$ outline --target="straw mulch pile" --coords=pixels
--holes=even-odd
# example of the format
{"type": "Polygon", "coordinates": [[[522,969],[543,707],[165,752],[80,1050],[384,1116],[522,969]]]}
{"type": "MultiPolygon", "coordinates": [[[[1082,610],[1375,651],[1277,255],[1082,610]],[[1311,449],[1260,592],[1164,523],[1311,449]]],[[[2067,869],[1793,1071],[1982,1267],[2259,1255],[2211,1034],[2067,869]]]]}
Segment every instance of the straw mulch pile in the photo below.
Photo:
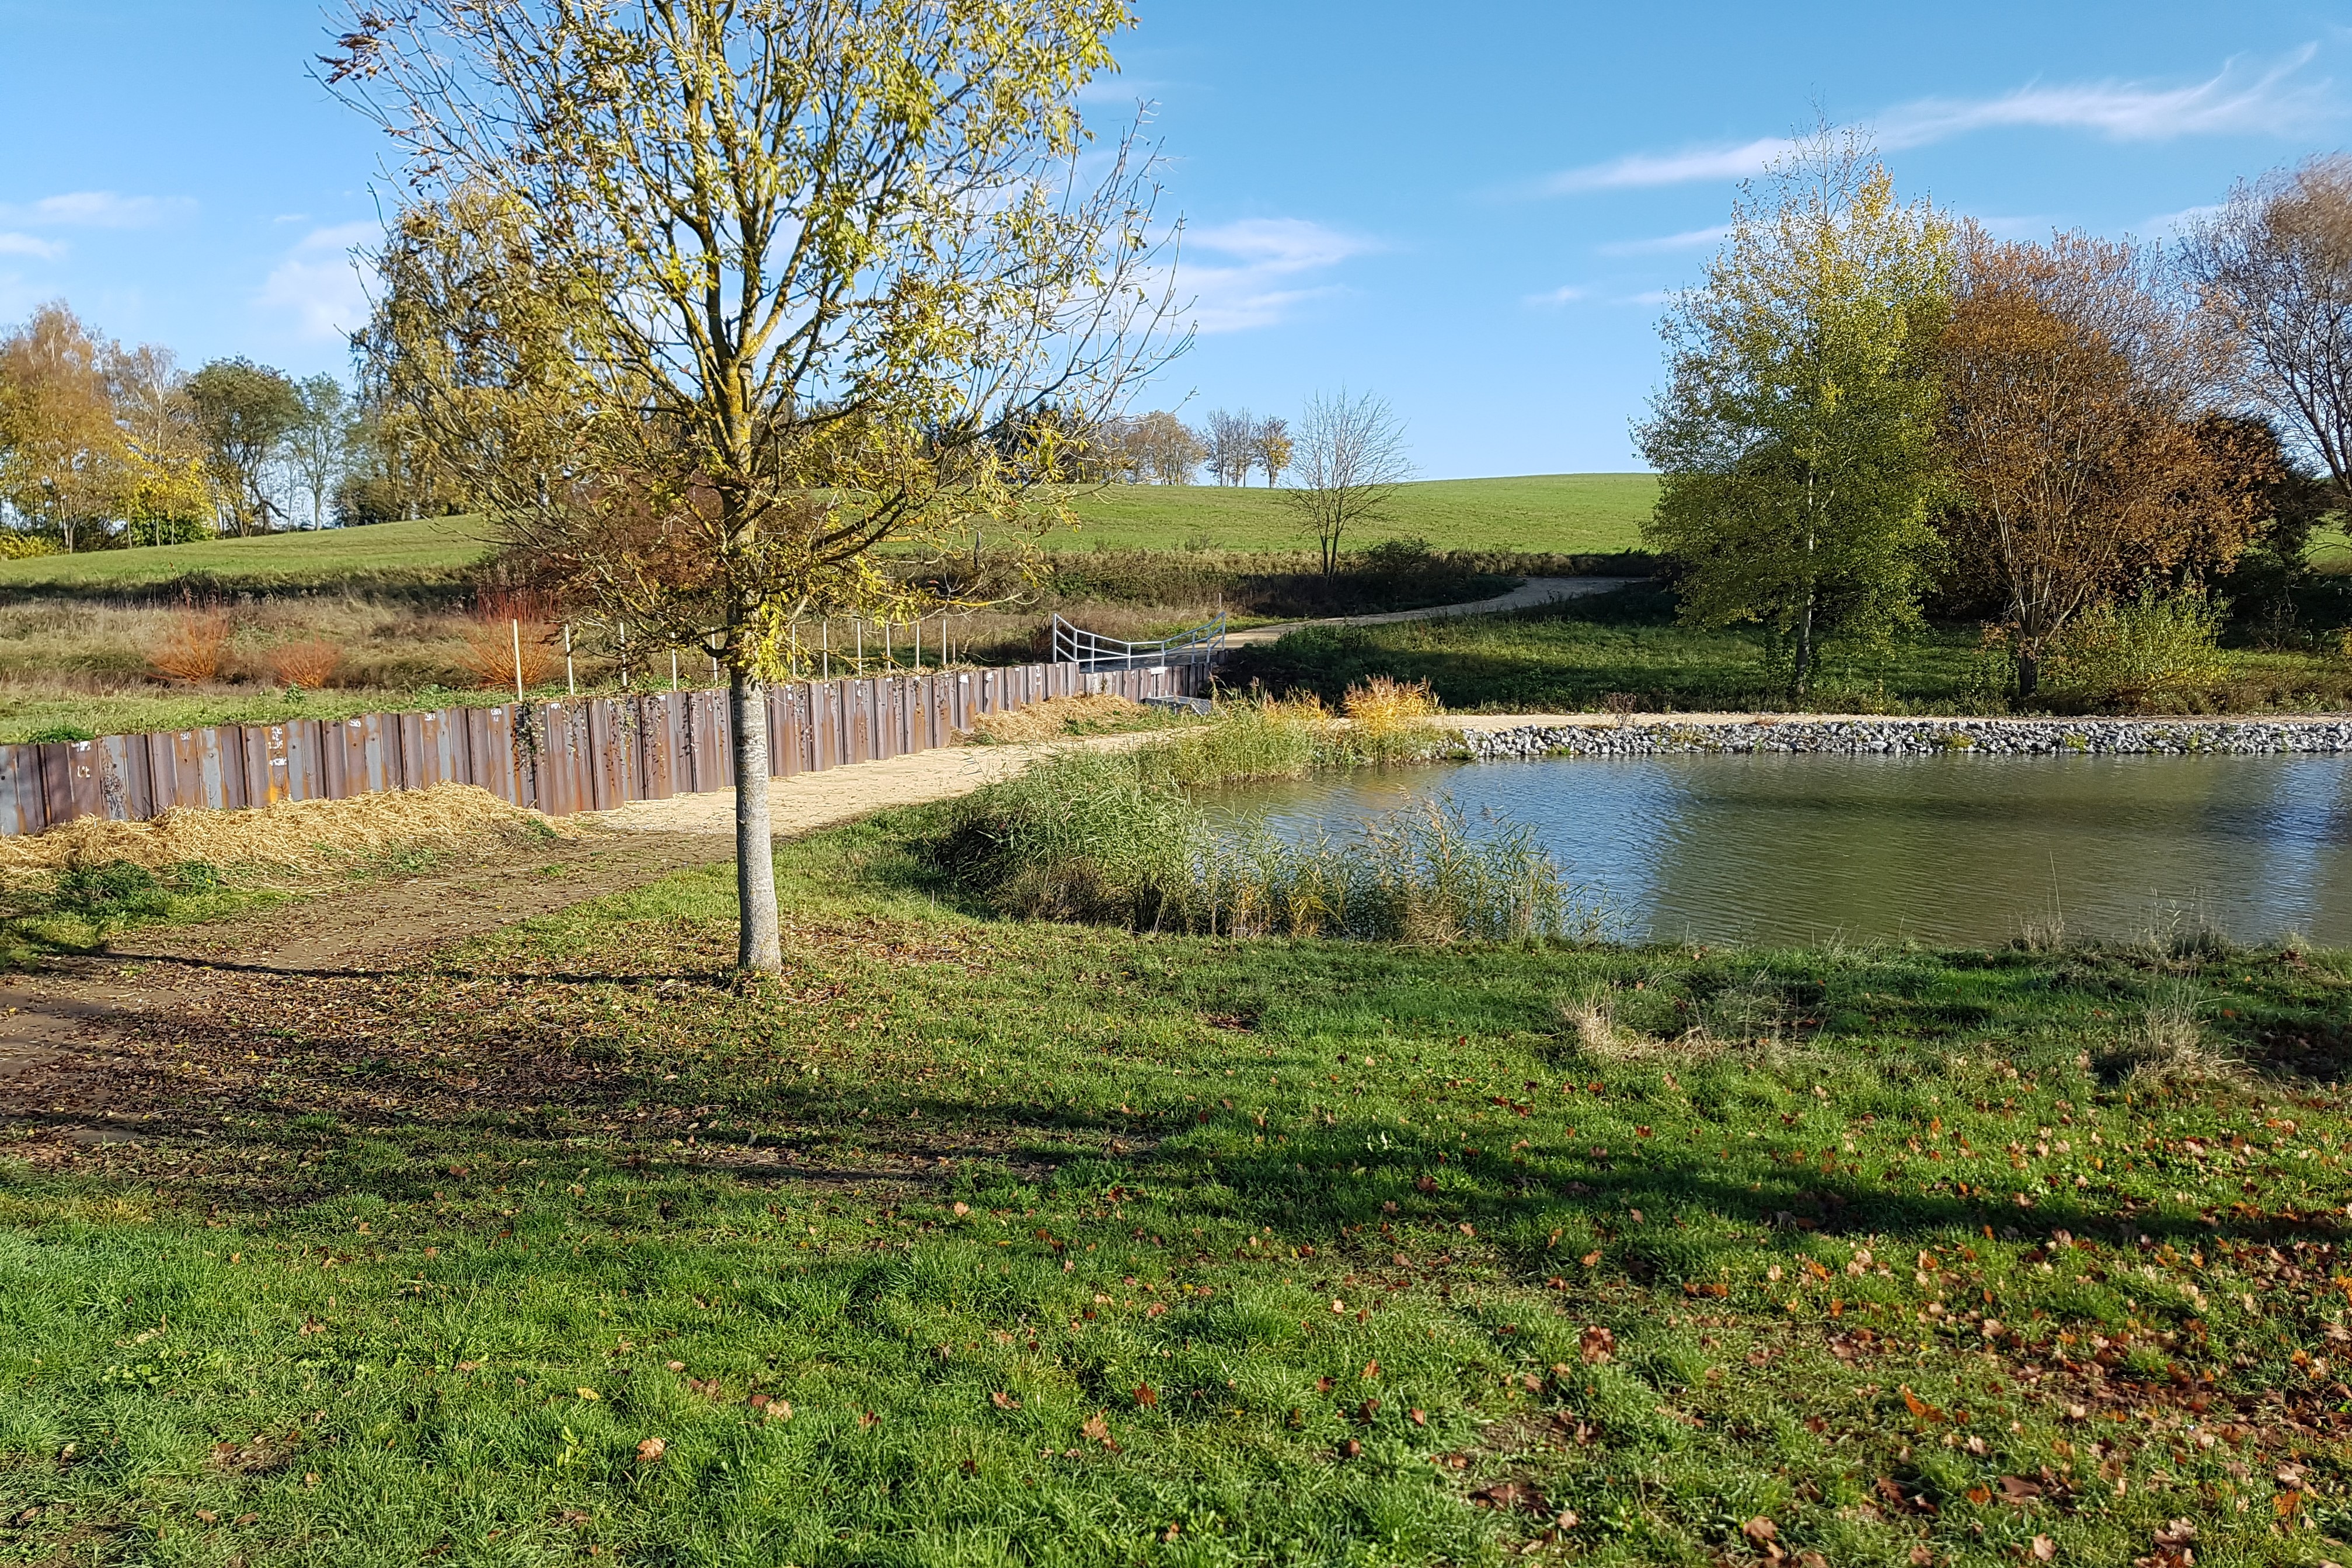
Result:
{"type": "Polygon", "coordinates": [[[1106,694],[1085,694],[1047,700],[1021,709],[980,716],[963,734],[965,739],[983,743],[1013,743],[1061,739],[1074,733],[1098,732],[1141,724],[1150,717],[1150,710],[1126,697],[1106,694]]]}
{"type": "Polygon", "coordinates": [[[260,810],[215,811],[178,807],[147,822],[81,818],[30,837],[0,837],[0,876],[16,876],[123,860],[154,869],[192,861],[303,873],[317,872],[403,848],[487,848],[555,837],[575,837],[582,829],[511,805],[478,786],[449,784],[423,790],[373,793],[345,800],[286,802],[260,810]]]}

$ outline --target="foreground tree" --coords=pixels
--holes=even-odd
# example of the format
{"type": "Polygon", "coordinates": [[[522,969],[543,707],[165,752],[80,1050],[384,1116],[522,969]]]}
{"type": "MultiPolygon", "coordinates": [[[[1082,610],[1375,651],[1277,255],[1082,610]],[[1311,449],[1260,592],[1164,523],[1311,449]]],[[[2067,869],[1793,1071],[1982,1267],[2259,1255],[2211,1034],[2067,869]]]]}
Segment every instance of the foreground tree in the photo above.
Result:
{"type": "Polygon", "coordinates": [[[298,387],[285,374],[240,356],[210,362],[188,378],[184,389],[195,429],[204,446],[206,465],[221,493],[234,531],[241,536],[268,531],[282,510],[268,489],[270,473],[287,437],[299,425],[304,413],[298,387]]]}
{"type": "Polygon", "coordinates": [[[2246,403],[2272,419],[2293,450],[2329,479],[2337,506],[2352,502],[2352,158],[2337,153],[2237,186],[2220,211],[2189,226],[2175,262],[2229,351],[2232,384],[2246,403]]]}
{"type": "Polygon", "coordinates": [[[781,968],[768,805],[769,757],[761,683],[792,669],[801,621],[816,614],[905,608],[905,590],[873,560],[894,539],[944,553],[960,539],[1068,520],[1055,456],[1020,433],[1101,428],[1157,351],[1166,294],[1149,289],[1150,173],[1125,142],[1082,181],[1076,93],[1112,63],[1107,40],[1130,19],[1121,0],[651,0],[622,7],[554,0],[416,0],[396,18],[362,6],[328,67],[330,80],[381,121],[405,149],[413,199],[379,262],[386,290],[365,339],[371,376],[520,558],[648,637],[709,649],[728,669],[734,749],[741,966],[781,968]]]}
{"type": "Polygon", "coordinates": [[[1358,523],[1385,518],[1387,502],[1412,473],[1402,424],[1385,399],[1369,392],[1351,398],[1344,387],[1334,395],[1317,394],[1305,406],[1291,461],[1297,482],[1281,496],[1316,542],[1320,569],[1326,579],[1335,575],[1343,542],[1358,523]]]}
{"type": "Polygon", "coordinates": [[[1636,437],[1663,483],[1645,538],[1681,567],[1684,617],[1699,625],[1762,624],[1786,662],[1791,698],[1806,693],[1823,638],[1840,634],[1874,639],[1914,621],[1935,542],[1928,517],[1941,483],[1933,349],[1948,304],[1953,253],[1951,226],[1927,205],[1898,203],[1890,179],[1860,137],[1823,130],[1744,193],[1705,286],[1682,295],[1663,328],[1671,350],[1670,380],[1636,437]]]}
{"type": "Polygon", "coordinates": [[[2162,292],[2151,253],[2137,246],[2067,232],[2042,245],[1997,242],[1973,227],[1968,232],[1955,304],[1937,354],[1947,395],[1946,440],[1959,493],[1942,526],[1959,578],[1995,591],[2004,600],[2020,700],[2036,696],[2042,662],[2079,614],[2177,570],[2226,565],[2242,547],[2261,488],[2231,480],[2239,441],[2202,419],[2211,369],[2198,332],[2162,292]]]}

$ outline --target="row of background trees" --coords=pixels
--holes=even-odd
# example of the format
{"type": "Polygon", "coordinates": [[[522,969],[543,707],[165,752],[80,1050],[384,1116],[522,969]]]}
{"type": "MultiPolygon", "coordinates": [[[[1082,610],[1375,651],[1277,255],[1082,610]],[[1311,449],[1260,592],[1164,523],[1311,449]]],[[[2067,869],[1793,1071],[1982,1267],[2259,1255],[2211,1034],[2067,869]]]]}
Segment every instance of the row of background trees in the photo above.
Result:
{"type": "Polygon", "coordinates": [[[1072,459],[1072,468],[1095,481],[1173,485],[1191,485],[1202,469],[1218,485],[1248,485],[1253,475],[1263,474],[1265,486],[1273,487],[1292,466],[1297,447],[1288,421],[1279,416],[1256,417],[1248,411],[1211,410],[1193,426],[1165,410],[1111,418],[1085,432],[1072,459]]]}
{"type": "MultiPolygon", "coordinates": [[[[94,331],[61,301],[44,306],[0,342],[0,497],[19,543],[73,552],[308,528],[358,525],[465,509],[465,500],[434,479],[394,411],[352,394],[339,379],[324,373],[299,379],[243,357],[218,359],[187,374],[171,349],[152,343],[128,347],[94,331]]],[[[1189,485],[1203,475],[1217,485],[1277,484],[1301,458],[1289,419],[1215,408],[1192,426],[1165,410],[1105,418],[1066,429],[1057,467],[1070,482],[1189,485]]],[[[1333,424],[1319,399],[1307,417],[1327,438],[1333,424]]]]}
{"type": "Polygon", "coordinates": [[[2329,157],[2245,184],[2171,247],[2059,232],[2043,243],[2000,240],[1971,220],[1901,200],[1864,138],[1823,128],[1744,194],[1706,283],[1682,295],[1665,321],[1670,378],[1635,434],[1664,483],[1648,539],[1676,563],[1685,617],[1701,625],[1759,624],[1782,657],[1791,695],[1804,694],[1825,638],[1878,641],[1918,623],[1927,604],[1984,615],[2011,660],[2019,697],[2034,699],[2047,666],[2091,636],[2151,644],[2210,635],[2219,613],[2207,590],[2229,573],[2264,583],[2274,615],[2289,615],[2313,528],[2352,494],[2352,160],[2329,157]]]}
{"type": "Polygon", "coordinates": [[[166,346],[126,346],[89,327],[63,302],[43,306],[0,341],[0,509],[5,507],[12,554],[54,547],[72,551],[176,542],[294,528],[368,523],[452,509],[457,501],[423,475],[392,416],[324,374],[299,379],[242,357],[218,359],[185,373],[166,346]]]}

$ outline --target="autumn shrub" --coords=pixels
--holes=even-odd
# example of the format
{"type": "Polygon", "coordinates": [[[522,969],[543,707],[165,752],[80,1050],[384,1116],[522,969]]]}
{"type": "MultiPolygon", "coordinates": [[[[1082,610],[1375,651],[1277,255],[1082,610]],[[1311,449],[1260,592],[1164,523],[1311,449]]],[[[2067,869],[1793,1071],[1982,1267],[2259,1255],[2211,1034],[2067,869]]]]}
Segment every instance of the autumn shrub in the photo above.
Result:
{"type": "Polygon", "coordinates": [[[342,662],[342,652],[337,646],[321,638],[283,643],[268,651],[268,664],[280,684],[310,690],[320,689],[328,684],[342,662]]]}
{"type": "Polygon", "coordinates": [[[57,542],[42,536],[13,529],[0,529],[0,561],[35,558],[58,553],[60,548],[57,542]]]}
{"type": "Polygon", "coordinates": [[[189,610],[175,616],[147,658],[156,670],[173,679],[193,682],[211,679],[219,673],[223,654],[232,629],[229,616],[220,610],[189,610]]]}
{"type": "Polygon", "coordinates": [[[2193,705],[2230,676],[2230,663],[2219,646],[2228,604],[2198,591],[2165,596],[2146,591],[2137,599],[2098,606],[2080,616],[2060,640],[2045,681],[2053,695],[2071,697],[2095,708],[2136,712],[2193,705]]]}
{"type": "Polygon", "coordinates": [[[1422,726],[1444,710],[1426,679],[1406,682],[1385,675],[1376,675],[1350,686],[1344,694],[1342,707],[1352,726],[1369,737],[1384,736],[1404,729],[1422,726]]]}
{"type": "Polygon", "coordinates": [[[457,661],[478,688],[507,688],[515,682],[520,669],[521,686],[532,689],[551,679],[562,665],[547,607],[538,595],[520,590],[487,586],[477,595],[476,622],[466,630],[457,661]]]}

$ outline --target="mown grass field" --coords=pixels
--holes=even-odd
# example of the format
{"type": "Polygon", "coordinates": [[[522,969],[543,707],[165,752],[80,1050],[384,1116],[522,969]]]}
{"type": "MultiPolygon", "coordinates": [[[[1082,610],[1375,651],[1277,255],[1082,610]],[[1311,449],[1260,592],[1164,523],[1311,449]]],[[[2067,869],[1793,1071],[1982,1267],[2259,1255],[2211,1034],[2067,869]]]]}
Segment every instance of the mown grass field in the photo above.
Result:
{"type": "MultiPolygon", "coordinates": [[[[1571,474],[1416,482],[1401,488],[1390,504],[1388,519],[1364,524],[1347,547],[1359,548],[1390,537],[1421,538],[1441,550],[1562,553],[1603,553],[1639,549],[1641,526],[1655,499],[1656,478],[1646,474],[1571,474]]],[[[1055,549],[1130,548],[1265,552],[1296,550],[1312,542],[1274,491],[1263,487],[1167,486],[1114,486],[1087,498],[1078,507],[1083,527],[1048,542],[1055,549]]]]}
{"type": "Polygon", "coordinates": [[[0,593],[32,591],[100,592],[137,589],[194,577],[217,579],[222,584],[279,591],[332,588],[362,591],[372,586],[453,582],[489,552],[479,519],[460,517],[414,520],[358,528],[298,531],[177,545],[56,555],[0,563],[0,593]]]}
{"type": "MultiPolygon", "coordinates": [[[[1627,694],[1648,711],[1813,711],[1984,714],[2006,711],[2011,695],[2006,661],[1984,649],[1977,628],[1940,627],[1896,638],[1885,649],[1829,645],[1806,701],[1792,705],[1761,637],[1750,630],[1696,628],[1679,624],[1670,591],[1642,584],[1607,595],[1510,615],[1297,632],[1270,647],[1246,649],[1222,673],[1232,683],[1260,679],[1277,690],[1309,690],[1329,700],[1369,675],[1427,680],[1447,708],[1461,711],[1522,712],[1596,711],[1612,693],[1627,694]]],[[[2336,710],[2352,706],[2352,664],[2326,653],[2231,651],[2231,675],[2205,706],[2207,710],[2336,710]]]]}
{"type": "Polygon", "coordinates": [[[2352,1533],[2344,1242],[2352,955],[2214,946],[2042,952],[1635,951],[1183,939],[986,919],[945,900],[907,850],[919,811],[782,847],[789,972],[779,984],[730,984],[732,888],[723,868],[681,876],[388,973],[253,975],[217,1020],[148,1029],[110,1072],[154,1114],[139,1142],[80,1148],[18,1124],[0,1153],[0,1509],[17,1560],[45,1563],[936,1564],[1595,1563],[2317,1563],[2352,1533]],[[2147,1075],[2151,1021],[2187,996],[2206,1079],[2147,1075]]]}
{"type": "MultiPolygon", "coordinates": [[[[259,591],[449,584],[486,556],[491,544],[479,518],[457,517],[0,563],[0,593],[36,591],[90,593],[135,590],[198,576],[259,591]]],[[[1442,549],[1554,553],[1604,552],[1638,548],[1640,525],[1655,494],[1653,476],[1602,474],[1420,482],[1399,490],[1388,521],[1366,523],[1351,549],[1392,537],[1421,537],[1442,549]]],[[[1077,507],[1084,526],[1047,539],[1050,549],[1125,548],[1256,552],[1297,551],[1305,542],[1296,521],[1269,490],[1219,487],[1118,486],[1090,494],[1077,507]]]]}

